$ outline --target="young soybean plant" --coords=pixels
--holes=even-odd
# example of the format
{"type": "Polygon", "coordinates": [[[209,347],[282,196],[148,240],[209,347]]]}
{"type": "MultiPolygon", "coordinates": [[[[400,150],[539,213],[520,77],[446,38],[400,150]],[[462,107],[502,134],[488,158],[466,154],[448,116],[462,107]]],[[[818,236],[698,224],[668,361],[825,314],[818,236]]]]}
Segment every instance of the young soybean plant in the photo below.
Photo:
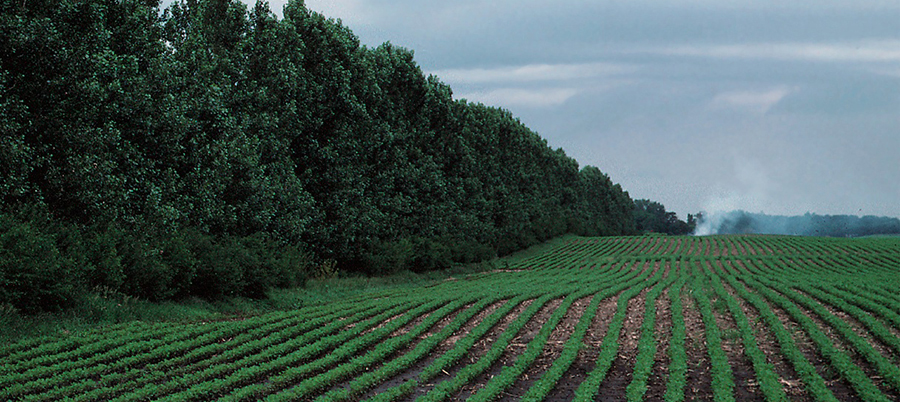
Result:
{"type": "Polygon", "coordinates": [[[626,389],[626,399],[630,402],[637,402],[642,401],[648,387],[647,383],[653,366],[657,348],[655,336],[656,310],[655,305],[658,298],[677,278],[676,268],[670,268],[671,272],[666,280],[658,283],[647,295],[645,302],[645,311],[641,329],[641,337],[638,347],[638,354],[635,364],[633,379],[626,389]]]}
{"type": "Polygon", "coordinates": [[[699,309],[704,325],[704,331],[706,336],[707,346],[712,368],[712,379],[713,397],[716,402],[734,402],[734,384],[732,371],[722,346],[721,333],[716,323],[707,294],[704,288],[706,283],[704,275],[699,272],[703,270],[695,265],[692,267],[693,285],[693,297],[699,309]]]}

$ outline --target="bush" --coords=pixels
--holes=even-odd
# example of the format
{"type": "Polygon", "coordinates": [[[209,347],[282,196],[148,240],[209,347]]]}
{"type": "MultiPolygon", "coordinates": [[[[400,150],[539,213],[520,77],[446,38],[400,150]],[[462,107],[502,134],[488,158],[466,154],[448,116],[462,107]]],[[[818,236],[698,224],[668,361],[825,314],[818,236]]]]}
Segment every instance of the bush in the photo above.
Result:
{"type": "Polygon", "coordinates": [[[8,304],[26,313],[34,313],[47,310],[58,310],[73,303],[76,288],[70,265],[60,254],[52,237],[42,232],[32,222],[20,220],[8,215],[0,214],[0,305],[8,304]]]}
{"type": "Polygon", "coordinates": [[[299,245],[287,243],[268,233],[258,233],[248,236],[210,235],[192,227],[164,231],[125,229],[113,224],[95,224],[90,226],[53,221],[45,211],[35,207],[14,213],[0,214],[0,305],[27,313],[56,310],[73,305],[76,295],[101,289],[146,300],[157,301],[199,296],[208,299],[238,296],[261,298],[274,287],[291,287],[304,285],[312,270],[314,258],[299,245]]]}
{"type": "Polygon", "coordinates": [[[166,264],[162,257],[164,251],[148,237],[125,236],[120,239],[118,248],[122,253],[122,264],[125,268],[126,279],[125,290],[127,294],[149,300],[156,301],[172,298],[177,293],[177,289],[173,285],[176,274],[172,268],[166,264]]]}

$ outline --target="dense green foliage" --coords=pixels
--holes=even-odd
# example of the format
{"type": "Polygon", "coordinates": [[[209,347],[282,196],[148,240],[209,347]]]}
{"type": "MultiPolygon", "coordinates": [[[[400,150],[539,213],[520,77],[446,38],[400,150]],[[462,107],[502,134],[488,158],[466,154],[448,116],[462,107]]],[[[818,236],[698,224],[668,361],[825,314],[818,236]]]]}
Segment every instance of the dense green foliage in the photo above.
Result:
{"type": "Polygon", "coordinates": [[[640,233],[662,233],[672,235],[684,235],[691,234],[695,229],[698,222],[697,216],[688,213],[687,222],[680,220],[675,212],[667,211],[664,205],[658,202],[645,199],[634,200],[634,210],[633,215],[637,231],[640,233]]]}
{"type": "Polygon", "coordinates": [[[0,400],[268,400],[365,401],[526,400],[594,400],[599,397],[629,400],[763,400],[773,402],[792,400],[897,400],[900,390],[899,298],[895,290],[900,260],[900,239],[846,239],[745,236],[678,237],[645,236],[637,237],[570,238],[541,253],[504,260],[509,268],[415,286],[369,288],[340,298],[240,319],[157,323],[131,322],[74,335],[28,338],[0,346],[0,400]]]}
{"type": "Polygon", "coordinates": [[[595,167],[583,168],[521,123],[507,111],[452,99],[450,88],[432,76],[425,76],[408,50],[387,43],[374,49],[363,46],[349,29],[306,8],[301,0],[290,1],[279,21],[263,2],[249,10],[239,0],[182,0],[162,12],[154,0],[31,0],[0,3],[0,170],[0,227],[3,245],[0,301],[27,310],[63,307],[74,289],[101,286],[151,299],[185,296],[256,295],[273,285],[302,283],[314,261],[335,260],[340,268],[374,275],[408,269],[421,271],[503,255],[566,232],[588,235],[628,234],[633,231],[631,199],[595,167]],[[52,284],[34,274],[54,275],[52,284]]]}

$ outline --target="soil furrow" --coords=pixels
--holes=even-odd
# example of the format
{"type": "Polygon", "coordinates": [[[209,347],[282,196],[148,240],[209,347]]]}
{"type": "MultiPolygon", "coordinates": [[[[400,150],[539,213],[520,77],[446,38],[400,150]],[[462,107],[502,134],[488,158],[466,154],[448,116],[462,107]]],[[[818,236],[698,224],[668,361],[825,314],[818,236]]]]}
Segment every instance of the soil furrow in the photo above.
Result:
{"type": "Polygon", "coordinates": [[[595,400],[600,401],[624,401],[626,387],[631,383],[637,354],[637,347],[640,341],[642,324],[645,310],[646,295],[649,289],[645,288],[637,295],[628,301],[625,320],[618,342],[619,343],[618,354],[605,378],[601,384],[595,400]]]}
{"type": "Polygon", "coordinates": [[[813,401],[813,399],[803,387],[800,379],[790,362],[783,354],[777,341],[763,322],[758,312],[739,296],[731,286],[723,281],[723,285],[730,295],[735,298],[753,328],[755,338],[760,349],[766,355],[766,361],[773,366],[785,393],[792,401],[801,402],[813,401]]]}
{"type": "MultiPolygon", "coordinates": [[[[794,342],[809,362],[815,367],[817,372],[824,380],[826,385],[836,398],[844,402],[861,401],[848,382],[841,377],[831,366],[828,360],[820,353],[812,340],[809,336],[789,314],[779,307],[775,305],[769,300],[765,300],[770,309],[779,319],[783,324],[785,328],[792,336],[794,342]]],[[[752,288],[747,287],[748,291],[756,293],[752,288]]]]}
{"type": "Polygon", "coordinates": [[[422,360],[403,372],[398,374],[379,385],[365,395],[362,399],[367,399],[392,387],[403,383],[409,380],[417,378],[424,369],[430,365],[439,357],[451,349],[456,342],[467,334],[487,317],[503,304],[507,302],[506,300],[501,300],[486,307],[438,345],[429,355],[426,359],[422,360]]]}
{"type": "Polygon", "coordinates": [[[572,304],[561,321],[551,333],[546,344],[531,366],[504,394],[500,401],[517,401],[525,394],[535,381],[539,379],[560,355],[562,350],[591,301],[593,295],[576,300],[572,304]]]}
{"type": "Polygon", "coordinates": [[[429,383],[419,385],[414,395],[413,394],[408,400],[414,400],[432,390],[436,384],[452,378],[465,366],[475,362],[488,352],[499,335],[504,332],[507,328],[534,300],[532,299],[521,303],[502,319],[483,337],[476,342],[466,355],[449,369],[444,371],[444,374],[432,379],[429,383]]]}
{"type": "Polygon", "coordinates": [[[798,303],[797,306],[802,313],[814,321],[816,325],[834,344],[837,348],[847,354],[855,365],[859,367],[886,396],[891,400],[900,401],[900,394],[886,383],[881,375],[870,361],[860,354],[852,345],[847,342],[837,330],[825,322],[815,313],[804,306],[798,303]]]}
{"type": "Polygon", "coordinates": [[[599,303],[597,312],[583,339],[584,346],[579,351],[573,363],[545,400],[550,401],[563,401],[572,399],[576,390],[587,375],[593,369],[600,351],[602,341],[608,329],[609,324],[617,309],[618,296],[608,298],[599,303]]]}
{"type": "Polygon", "coordinates": [[[479,391],[491,378],[500,373],[503,367],[513,364],[518,356],[526,349],[527,345],[537,334],[552,314],[561,304],[562,299],[556,299],[548,302],[538,310],[538,312],[532,317],[506,347],[503,354],[484,372],[477,376],[474,380],[467,384],[450,399],[457,400],[464,400],[479,391]]]}
{"type": "Polygon", "coordinates": [[[686,333],[685,346],[687,357],[687,386],[685,390],[685,400],[713,400],[712,387],[711,364],[708,353],[702,317],[688,291],[681,294],[686,333]]]}

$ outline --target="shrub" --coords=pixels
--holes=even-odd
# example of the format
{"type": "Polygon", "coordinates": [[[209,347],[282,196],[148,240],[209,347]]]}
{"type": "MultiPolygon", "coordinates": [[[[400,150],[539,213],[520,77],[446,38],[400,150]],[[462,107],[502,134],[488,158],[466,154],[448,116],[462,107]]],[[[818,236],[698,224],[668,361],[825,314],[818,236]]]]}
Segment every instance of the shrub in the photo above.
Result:
{"type": "Polygon", "coordinates": [[[8,215],[0,214],[0,305],[8,304],[26,313],[32,313],[48,310],[57,310],[71,305],[75,295],[75,282],[68,262],[62,258],[53,238],[43,232],[31,222],[20,220],[8,215]]]}

